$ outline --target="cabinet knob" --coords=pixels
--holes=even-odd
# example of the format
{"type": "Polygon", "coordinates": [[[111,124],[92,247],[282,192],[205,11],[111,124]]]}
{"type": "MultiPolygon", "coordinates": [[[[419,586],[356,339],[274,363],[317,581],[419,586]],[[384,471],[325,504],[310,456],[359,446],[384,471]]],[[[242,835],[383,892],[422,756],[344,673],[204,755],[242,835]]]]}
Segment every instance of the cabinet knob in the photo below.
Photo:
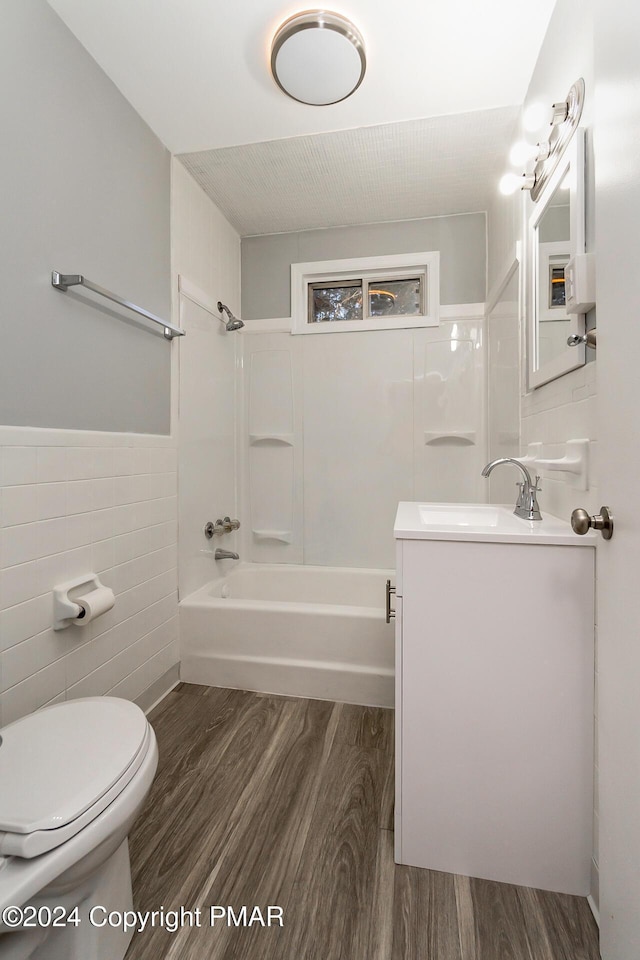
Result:
{"type": "Polygon", "coordinates": [[[584,508],[578,508],[574,509],[571,515],[571,526],[575,533],[579,535],[585,535],[589,529],[599,530],[606,541],[612,538],[614,525],[612,516],[608,507],[602,506],[599,514],[591,516],[584,508]]]}

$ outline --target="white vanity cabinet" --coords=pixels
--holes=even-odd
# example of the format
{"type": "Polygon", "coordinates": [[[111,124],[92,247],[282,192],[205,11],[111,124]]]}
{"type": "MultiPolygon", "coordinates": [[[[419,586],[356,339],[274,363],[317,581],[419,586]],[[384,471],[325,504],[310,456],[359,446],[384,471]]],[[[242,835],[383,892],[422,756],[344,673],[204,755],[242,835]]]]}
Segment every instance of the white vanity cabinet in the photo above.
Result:
{"type": "Polygon", "coordinates": [[[396,859],[399,863],[579,895],[589,894],[592,847],[593,786],[594,592],[595,535],[576,538],[568,524],[550,517],[536,524],[512,516],[511,508],[489,506],[438,505],[406,503],[399,506],[397,520],[396,653],[396,859]]]}

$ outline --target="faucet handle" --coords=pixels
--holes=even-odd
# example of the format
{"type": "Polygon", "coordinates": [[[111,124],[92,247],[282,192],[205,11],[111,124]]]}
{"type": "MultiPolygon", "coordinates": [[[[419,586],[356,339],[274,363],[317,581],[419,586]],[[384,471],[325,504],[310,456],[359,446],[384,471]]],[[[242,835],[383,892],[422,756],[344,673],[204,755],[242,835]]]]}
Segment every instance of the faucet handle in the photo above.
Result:
{"type": "Polygon", "coordinates": [[[204,534],[207,539],[211,539],[215,536],[220,536],[225,533],[225,525],[221,519],[217,519],[214,524],[212,521],[208,521],[205,525],[203,529],[204,534]]]}
{"type": "Polygon", "coordinates": [[[228,533],[238,530],[240,527],[240,521],[237,519],[232,519],[228,516],[225,516],[223,522],[224,527],[224,531],[228,533]]]}

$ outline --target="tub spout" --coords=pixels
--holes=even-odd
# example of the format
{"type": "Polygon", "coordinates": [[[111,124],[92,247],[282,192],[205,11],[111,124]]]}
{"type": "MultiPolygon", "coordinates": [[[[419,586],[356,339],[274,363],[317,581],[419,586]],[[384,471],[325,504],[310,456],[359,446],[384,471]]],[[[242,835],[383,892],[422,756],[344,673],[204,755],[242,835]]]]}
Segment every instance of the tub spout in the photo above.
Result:
{"type": "Polygon", "coordinates": [[[236,552],[228,551],[223,549],[217,548],[214,556],[215,560],[227,560],[225,559],[239,560],[239,556],[236,552]]]}

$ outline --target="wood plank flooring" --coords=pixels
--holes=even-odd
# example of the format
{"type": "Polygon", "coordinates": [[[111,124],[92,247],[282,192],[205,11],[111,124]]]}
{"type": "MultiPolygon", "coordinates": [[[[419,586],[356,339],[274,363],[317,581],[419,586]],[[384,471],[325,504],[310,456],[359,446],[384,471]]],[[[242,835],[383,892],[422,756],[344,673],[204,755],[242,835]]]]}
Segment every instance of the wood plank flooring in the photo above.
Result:
{"type": "Polygon", "coordinates": [[[150,715],[161,751],[158,773],[145,808],[130,836],[134,899],[137,911],[202,908],[202,926],[169,932],[158,927],[135,934],[126,960],[599,960],[597,929],[585,899],[395,865],[393,859],[393,711],[182,684],[150,715]],[[209,925],[208,908],[212,905],[260,907],[266,918],[269,904],[284,908],[284,927],[209,925]]]}

